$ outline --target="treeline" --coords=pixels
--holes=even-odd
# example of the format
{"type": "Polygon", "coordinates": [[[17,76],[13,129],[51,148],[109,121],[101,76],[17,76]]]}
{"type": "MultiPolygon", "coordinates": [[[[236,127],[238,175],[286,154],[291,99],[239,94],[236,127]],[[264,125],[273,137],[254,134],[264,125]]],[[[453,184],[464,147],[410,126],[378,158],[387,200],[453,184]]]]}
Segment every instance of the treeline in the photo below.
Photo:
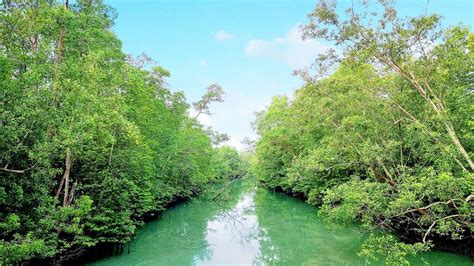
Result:
{"type": "Polygon", "coordinates": [[[382,1],[382,7],[368,6],[367,1],[347,9],[344,17],[338,16],[335,1],[319,1],[315,11],[309,15],[310,22],[303,27],[305,38],[322,38],[335,44],[336,49],[320,56],[311,71],[299,71],[306,83],[290,98],[283,96],[275,97],[267,110],[257,115],[255,126],[261,138],[256,145],[256,173],[262,183],[268,187],[303,196],[312,204],[320,206],[319,214],[328,221],[339,224],[358,223],[373,232],[362,247],[359,254],[371,262],[385,256],[385,263],[395,265],[408,264],[407,256],[433,248],[448,250],[473,256],[474,206],[474,167],[472,160],[474,149],[474,96],[473,92],[474,34],[464,27],[458,26],[447,29],[440,28],[440,16],[432,15],[399,19],[394,8],[388,1],[382,1]]]}
{"type": "Polygon", "coordinates": [[[237,152],[229,148],[214,148],[216,144],[226,140],[225,136],[205,128],[196,121],[200,113],[209,113],[209,103],[222,101],[223,91],[218,85],[211,85],[201,100],[193,104],[197,116],[189,117],[190,106],[181,92],[171,92],[166,86],[165,78],[170,75],[168,71],[154,64],[147,56],[130,57],[121,52],[121,43],[111,30],[115,14],[113,10],[99,1],[80,0],[69,3],[60,1],[2,1],[0,8],[0,265],[48,258],[58,264],[80,255],[86,248],[101,243],[125,243],[130,241],[144,216],[151,216],[161,211],[171,202],[199,194],[209,182],[225,178],[235,178],[241,175],[243,165],[237,152]]]}

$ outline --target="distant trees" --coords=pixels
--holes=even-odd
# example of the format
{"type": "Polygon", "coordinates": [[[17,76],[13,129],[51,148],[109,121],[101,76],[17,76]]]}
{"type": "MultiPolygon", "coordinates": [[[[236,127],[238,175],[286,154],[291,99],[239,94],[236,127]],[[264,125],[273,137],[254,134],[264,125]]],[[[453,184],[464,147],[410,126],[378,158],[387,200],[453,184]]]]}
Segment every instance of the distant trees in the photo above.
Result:
{"type": "Polygon", "coordinates": [[[227,146],[224,146],[217,149],[216,166],[217,176],[222,177],[228,180],[237,179],[243,177],[248,173],[249,169],[249,163],[246,162],[245,158],[242,158],[242,155],[237,152],[235,148],[227,146]]]}
{"type": "MultiPolygon", "coordinates": [[[[172,92],[166,88],[165,78],[171,74],[164,68],[154,65],[151,59],[145,55],[135,58],[123,55],[120,42],[112,31],[114,11],[100,1],[80,1],[71,2],[43,1],[3,1],[0,5],[0,263],[11,264],[32,259],[53,258],[58,262],[80,255],[84,248],[103,242],[126,243],[132,238],[144,215],[161,211],[173,200],[190,197],[200,192],[207,183],[221,178],[216,165],[228,163],[212,145],[209,133],[194,119],[188,116],[189,107],[182,92],[172,92]]],[[[208,105],[211,101],[221,101],[222,88],[213,85],[197,106],[201,112],[209,112],[208,105]]]]}
{"type": "Polygon", "coordinates": [[[371,236],[359,253],[374,261],[380,255],[386,256],[386,263],[397,265],[407,262],[405,255],[435,247],[457,246],[458,252],[474,254],[465,244],[472,240],[474,171],[472,167],[474,101],[472,92],[473,34],[467,29],[459,26],[444,30],[439,28],[439,15],[429,15],[404,19],[398,18],[391,2],[381,1],[383,12],[379,14],[365,1],[346,10],[346,16],[342,18],[337,15],[335,1],[319,1],[315,11],[309,15],[310,22],[303,28],[306,38],[323,38],[333,42],[344,51],[342,58],[333,51],[321,56],[314,66],[324,76],[314,77],[305,75],[306,84],[296,92],[293,98],[275,97],[266,112],[257,116],[256,127],[261,138],[256,145],[257,175],[267,186],[305,195],[310,203],[321,205],[320,213],[329,221],[340,223],[360,222],[365,228],[377,228],[397,236],[371,236]]]}

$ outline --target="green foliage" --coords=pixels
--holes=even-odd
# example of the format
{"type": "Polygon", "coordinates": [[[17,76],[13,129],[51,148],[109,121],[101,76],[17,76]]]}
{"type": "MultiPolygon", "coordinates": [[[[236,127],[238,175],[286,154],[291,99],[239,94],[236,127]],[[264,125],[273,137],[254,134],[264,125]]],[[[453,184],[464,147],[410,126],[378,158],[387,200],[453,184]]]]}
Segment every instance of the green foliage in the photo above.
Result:
{"type": "MultiPolygon", "coordinates": [[[[319,213],[328,221],[341,224],[360,223],[364,228],[389,233],[380,237],[370,237],[360,254],[372,259],[381,254],[389,265],[407,264],[406,256],[429,248],[457,244],[461,247],[472,237],[473,207],[473,166],[471,158],[474,151],[473,133],[474,101],[472,91],[472,32],[461,26],[440,30],[438,15],[399,19],[390,2],[381,1],[384,14],[372,13],[371,6],[362,3],[362,10],[349,8],[346,17],[337,17],[335,1],[320,1],[304,30],[307,38],[327,38],[345,50],[344,57],[337,60],[334,52],[321,56],[315,65],[321,76],[312,77],[309,73],[304,73],[305,85],[294,93],[294,97],[276,97],[266,111],[257,115],[255,126],[260,137],[256,147],[256,160],[255,171],[260,181],[271,189],[277,188],[306,197],[309,203],[321,206],[319,213]],[[340,63],[331,67],[334,61],[340,63]],[[380,25],[374,26],[376,20],[380,25]]],[[[458,250],[467,253],[473,250],[458,250]]]]}
{"type": "MultiPolygon", "coordinates": [[[[122,54],[120,42],[111,30],[116,13],[100,1],[75,1],[65,5],[60,1],[18,2],[5,1],[0,4],[0,140],[0,264],[9,264],[35,259],[54,258],[63,263],[77,250],[102,242],[125,243],[131,240],[144,215],[160,212],[175,199],[192,197],[220,175],[224,178],[234,178],[241,175],[240,163],[233,150],[213,148],[210,132],[188,115],[189,107],[182,92],[171,92],[166,86],[165,78],[170,76],[169,71],[155,64],[145,55],[136,58],[122,54]]],[[[222,101],[223,89],[213,84],[198,105],[200,112],[209,112],[209,104],[215,101],[222,101]]]]}
{"type": "Polygon", "coordinates": [[[244,176],[249,170],[248,169],[249,166],[241,156],[234,148],[228,146],[224,146],[217,149],[215,166],[216,166],[217,177],[222,178],[229,180],[240,178],[244,176]]]}
{"type": "Polygon", "coordinates": [[[357,254],[360,256],[365,257],[368,263],[378,261],[381,257],[385,258],[385,264],[393,266],[397,265],[410,265],[409,260],[406,258],[409,256],[413,256],[421,252],[429,250],[430,245],[426,244],[418,243],[412,245],[406,244],[401,242],[391,235],[387,235],[379,236],[372,234],[367,238],[362,246],[361,251],[357,254]]]}

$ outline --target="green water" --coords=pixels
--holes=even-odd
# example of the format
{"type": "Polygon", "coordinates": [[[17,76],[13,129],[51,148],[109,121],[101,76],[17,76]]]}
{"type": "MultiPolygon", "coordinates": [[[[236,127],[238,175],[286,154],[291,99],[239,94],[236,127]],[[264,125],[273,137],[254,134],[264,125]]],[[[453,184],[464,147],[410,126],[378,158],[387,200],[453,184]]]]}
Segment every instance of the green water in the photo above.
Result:
{"type": "MultiPolygon", "coordinates": [[[[112,257],[95,262],[95,265],[250,265],[364,265],[364,261],[356,255],[364,238],[363,234],[352,228],[332,230],[316,216],[316,209],[296,199],[257,187],[253,179],[235,182],[219,203],[202,199],[192,200],[165,211],[160,219],[149,223],[139,230],[136,239],[131,243],[129,255],[126,251],[121,256],[112,257]]],[[[432,265],[474,265],[469,258],[449,253],[431,252],[422,254],[423,258],[432,265]]],[[[412,259],[413,265],[423,265],[421,256],[412,259]]]]}

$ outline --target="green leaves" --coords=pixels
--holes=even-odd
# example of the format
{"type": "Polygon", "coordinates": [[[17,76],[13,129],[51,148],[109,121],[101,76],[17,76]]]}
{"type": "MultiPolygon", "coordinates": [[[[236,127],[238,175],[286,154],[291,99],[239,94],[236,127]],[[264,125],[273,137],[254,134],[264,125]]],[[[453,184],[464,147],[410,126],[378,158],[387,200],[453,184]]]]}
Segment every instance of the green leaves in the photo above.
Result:
{"type": "Polygon", "coordinates": [[[385,259],[385,265],[410,265],[410,261],[406,258],[409,256],[414,256],[421,252],[426,251],[430,249],[431,245],[418,243],[411,245],[401,242],[393,236],[389,235],[377,235],[371,234],[362,246],[361,251],[357,254],[360,256],[365,257],[368,263],[379,261],[381,257],[385,259]]]}
{"type": "Polygon", "coordinates": [[[372,182],[366,180],[354,179],[327,191],[324,196],[323,203],[320,213],[326,219],[332,222],[347,224],[353,223],[358,221],[362,222],[364,226],[373,227],[378,226],[378,221],[374,220],[374,216],[384,212],[386,210],[389,200],[388,196],[391,189],[389,185],[387,184],[372,182]]]}
{"type": "Polygon", "coordinates": [[[221,86],[217,84],[212,84],[207,87],[207,91],[206,92],[199,101],[193,103],[193,106],[197,114],[196,114],[195,118],[197,118],[201,113],[204,114],[210,114],[209,107],[210,104],[214,102],[222,102],[224,101],[225,93],[221,86]]]}
{"type": "Polygon", "coordinates": [[[42,239],[34,239],[31,233],[29,233],[24,237],[19,235],[15,235],[14,239],[11,241],[0,240],[0,258],[2,258],[2,261],[6,263],[11,263],[36,257],[44,257],[52,255],[51,251],[46,245],[45,241],[42,239]]]}
{"type": "Polygon", "coordinates": [[[295,92],[293,98],[276,97],[266,111],[257,115],[255,126],[260,137],[256,147],[256,173],[262,183],[272,189],[279,188],[289,193],[304,195],[310,204],[321,205],[320,214],[330,222],[344,224],[357,222],[370,231],[376,229],[389,234],[369,239],[360,254],[371,259],[382,256],[387,264],[397,265],[409,263],[405,257],[435,246],[455,245],[462,250],[472,235],[472,187],[473,122],[472,67],[472,32],[461,26],[440,30],[440,16],[435,14],[411,18],[398,18],[392,2],[380,1],[384,11],[372,10],[373,6],[361,3],[361,8],[356,5],[346,11],[346,17],[338,16],[335,1],[319,1],[304,30],[305,38],[324,38],[344,50],[344,57],[338,60],[333,56],[320,56],[316,64],[324,77],[302,75],[307,84],[295,92]],[[331,74],[326,73],[335,62],[339,63],[331,74]],[[397,237],[412,244],[400,243],[397,237]]]}
{"type": "MultiPolygon", "coordinates": [[[[40,3],[0,3],[0,149],[0,263],[10,264],[40,258],[59,258],[66,261],[71,250],[92,246],[100,242],[125,243],[131,240],[143,217],[162,211],[174,200],[193,196],[219,175],[223,178],[233,178],[239,175],[241,170],[234,153],[219,155],[212,145],[213,138],[225,138],[213,131],[207,131],[195,119],[188,116],[189,106],[182,92],[171,92],[167,87],[165,78],[170,76],[170,72],[161,66],[153,65],[153,60],[145,55],[135,58],[122,54],[120,41],[111,30],[115,14],[111,8],[98,1],[70,1],[68,8],[58,1],[40,1],[40,3]],[[224,165],[229,168],[217,173],[224,165]]],[[[197,106],[200,112],[209,113],[209,103],[223,100],[223,92],[219,85],[212,85],[197,106]]]]}

